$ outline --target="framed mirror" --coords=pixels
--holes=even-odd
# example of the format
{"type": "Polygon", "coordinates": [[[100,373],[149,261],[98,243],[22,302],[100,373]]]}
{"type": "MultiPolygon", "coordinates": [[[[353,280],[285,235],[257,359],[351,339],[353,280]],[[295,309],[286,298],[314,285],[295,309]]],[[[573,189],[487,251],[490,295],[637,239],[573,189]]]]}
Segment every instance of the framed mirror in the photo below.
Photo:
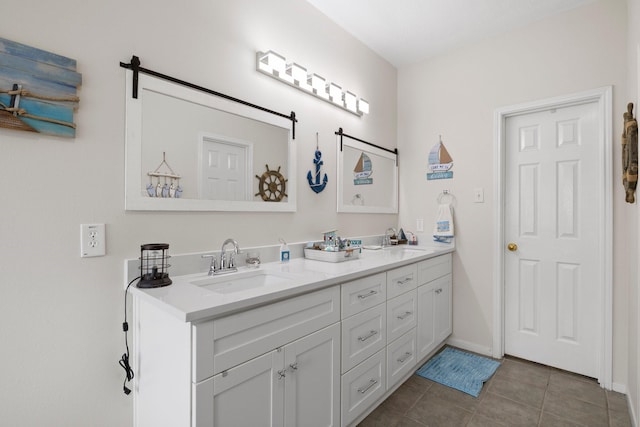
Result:
{"type": "Polygon", "coordinates": [[[296,159],[292,120],[235,100],[213,95],[176,83],[141,73],[137,74],[137,98],[132,97],[133,71],[127,70],[126,109],[125,210],[184,211],[251,211],[296,212],[296,159]]]}
{"type": "Polygon", "coordinates": [[[363,213],[398,213],[398,175],[397,152],[382,148],[342,133],[342,129],[336,133],[338,139],[337,148],[338,167],[337,172],[337,212],[363,213]]]}

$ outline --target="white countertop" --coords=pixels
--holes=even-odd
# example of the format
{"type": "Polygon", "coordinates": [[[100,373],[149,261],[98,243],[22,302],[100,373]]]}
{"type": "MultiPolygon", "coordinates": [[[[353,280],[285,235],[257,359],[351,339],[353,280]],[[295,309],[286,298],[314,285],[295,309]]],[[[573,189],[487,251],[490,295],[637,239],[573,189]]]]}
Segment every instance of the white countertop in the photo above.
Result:
{"type": "Polygon", "coordinates": [[[209,276],[205,273],[200,273],[171,277],[173,284],[165,287],[152,289],[142,289],[131,286],[131,292],[135,297],[163,309],[186,322],[195,322],[225,315],[282,299],[313,291],[444,254],[454,251],[454,244],[443,244],[434,242],[424,246],[412,246],[402,245],[376,250],[363,249],[359,259],[335,263],[296,258],[286,263],[275,262],[265,263],[258,268],[240,267],[237,272],[216,276],[209,276]],[[259,275],[252,280],[247,279],[242,282],[233,282],[237,279],[255,275],[259,275]],[[216,282],[208,286],[199,286],[191,282],[201,283],[216,282]],[[264,283],[259,282],[262,278],[267,279],[264,283]],[[250,284],[245,286],[239,283],[250,284]]]}

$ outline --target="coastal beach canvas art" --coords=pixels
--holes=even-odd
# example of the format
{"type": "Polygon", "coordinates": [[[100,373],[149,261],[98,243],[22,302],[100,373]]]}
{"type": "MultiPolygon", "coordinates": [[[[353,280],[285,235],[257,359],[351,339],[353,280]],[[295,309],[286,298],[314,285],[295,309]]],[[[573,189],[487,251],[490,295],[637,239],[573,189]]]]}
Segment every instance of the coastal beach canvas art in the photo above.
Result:
{"type": "Polygon", "coordinates": [[[5,39],[0,38],[0,128],[34,132],[63,137],[75,137],[76,127],[74,120],[74,112],[78,106],[77,88],[81,85],[82,75],[76,72],[76,60],[5,39]]]}

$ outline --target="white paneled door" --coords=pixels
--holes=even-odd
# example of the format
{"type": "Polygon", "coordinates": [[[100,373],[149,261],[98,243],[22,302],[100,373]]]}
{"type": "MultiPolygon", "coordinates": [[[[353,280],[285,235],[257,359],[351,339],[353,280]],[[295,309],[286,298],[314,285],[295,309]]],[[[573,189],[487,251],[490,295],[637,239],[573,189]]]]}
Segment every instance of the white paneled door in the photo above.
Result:
{"type": "Polygon", "coordinates": [[[598,194],[599,126],[597,101],[509,117],[505,121],[506,146],[505,203],[505,259],[504,263],[505,293],[505,353],[592,377],[598,377],[598,340],[601,336],[601,272],[603,261],[598,257],[600,242],[598,228],[602,220],[599,213],[604,202],[598,194]]]}
{"type": "Polygon", "coordinates": [[[223,140],[210,139],[204,136],[201,144],[202,150],[200,157],[201,198],[213,200],[222,200],[235,201],[252,200],[250,174],[251,145],[223,140]]]}

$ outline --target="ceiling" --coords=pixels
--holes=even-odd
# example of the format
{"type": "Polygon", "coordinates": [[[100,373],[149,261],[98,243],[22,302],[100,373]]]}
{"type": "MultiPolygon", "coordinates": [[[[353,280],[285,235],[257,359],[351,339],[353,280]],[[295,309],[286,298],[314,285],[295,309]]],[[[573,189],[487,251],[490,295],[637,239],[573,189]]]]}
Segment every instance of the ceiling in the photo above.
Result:
{"type": "Polygon", "coordinates": [[[591,3],[596,0],[307,0],[333,21],[398,68],[425,60],[444,51],[462,46],[478,39],[502,33],[564,11],[591,3]]]}

